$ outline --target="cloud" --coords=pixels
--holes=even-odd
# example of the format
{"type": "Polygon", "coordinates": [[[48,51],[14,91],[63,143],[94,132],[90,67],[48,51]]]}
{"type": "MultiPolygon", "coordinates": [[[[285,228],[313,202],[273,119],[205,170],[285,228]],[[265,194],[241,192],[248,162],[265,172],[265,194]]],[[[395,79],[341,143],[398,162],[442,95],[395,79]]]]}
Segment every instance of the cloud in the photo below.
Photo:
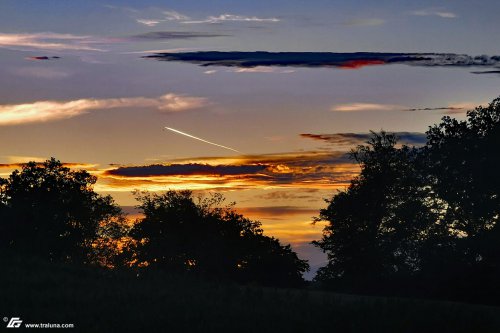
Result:
{"type": "MultiPolygon", "coordinates": [[[[29,162],[35,162],[40,165],[49,158],[34,157],[22,156],[6,156],[10,163],[0,163],[0,168],[11,169],[20,169],[29,162]]],[[[86,169],[92,169],[99,165],[98,164],[66,162],[62,165],[69,168],[86,169]]]]}
{"type": "Polygon", "coordinates": [[[336,112],[348,112],[371,111],[407,111],[411,112],[420,111],[443,111],[444,114],[449,114],[462,113],[469,109],[473,109],[478,105],[475,103],[459,103],[451,104],[447,106],[433,107],[420,107],[410,108],[406,106],[389,104],[363,103],[348,103],[346,104],[340,104],[332,106],[331,111],[336,112]]]}
{"type": "Polygon", "coordinates": [[[385,20],[377,18],[366,18],[364,19],[352,19],[344,22],[344,25],[351,26],[377,26],[385,24],[385,20]]]}
{"type": "Polygon", "coordinates": [[[331,111],[338,112],[349,112],[370,111],[386,111],[401,110],[402,106],[387,104],[363,103],[349,103],[345,104],[340,104],[332,106],[331,111]]]}
{"type": "MultiPolygon", "coordinates": [[[[330,152],[307,151],[303,152],[289,152],[268,154],[246,155],[235,157],[201,157],[186,159],[178,159],[170,161],[173,163],[203,163],[213,165],[217,165],[221,164],[226,165],[238,165],[259,164],[274,165],[285,164],[291,167],[314,167],[319,164],[340,163],[349,163],[350,161],[348,157],[342,152],[330,152]]],[[[289,173],[294,170],[283,168],[281,173],[289,173]]],[[[280,168],[276,168],[276,171],[280,168]]]]}
{"type": "Polygon", "coordinates": [[[132,177],[169,176],[176,175],[238,175],[255,174],[264,171],[267,167],[264,165],[215,165],[190,163],[188,164],[153,165],[143,166],[120,167],[116,169],[110,170],[106,173],[110,175],[132,177]]]}
{"type": "Polygon", "coordinates": [[[378,65],[401,64],[415,66],[436,67],[440,66],[451,67],[500,67],[500,56],[489,56],[485,55],[473,56],[462,54],[428,53],[382,53],[368,52],[346,53],[320,52],[266,52],[262,51],[248,52],[232,52],[202,51],[195,52],[162,53],[145,56],[147,58],[165,61],[174,61],[194,63],[203,66],[219,66],[245,68],[272,67],[325,67],[357,69],[369,65],[378,65]]]}
{"type": "Polygon", "coordinates": [[[137,10],[129,11],[135,19],[137,23],[151,27],[155,26],[161,23],[170,22],[178,22],[184,24],[219,24],[231,22],[269,23],[280,22],[281,20],[275,17],[263,17],[239,15],[226,13],[218,15],[210,16],[200,19],[194,19],[182,13],[172,10],[161,10],[152,8],[148,8],[150,9],[141,11],[137,10]],[[156,11],[153,13],[153,9],[156,11]]]}
{"type": "Polygon", "coordinates": [[[18,50],[41,50],[64,51],[70,50],[89,51],[105,51],[90,45],[103,42],[90,36],[82,36],[78,35],[44,32],[42,33],[24,33],[12,34],[0,33],[0,48],[6,48],[18,50]]]}
{"type": "Polygon", "coordinates": [[[344,69],[357,69],[368,66],[380,65],[384,65],[385,63],[384,61],[380,60],[350,60],[345,62],[338,66],[339,68],[344,69]]]}
{"type": "Polygon", "coordinates": [[[35,61],[42,60],[50,60],[59,59],[62,57],[56,56],[32,56],[25,59],[29,60],[33,60],[35,61]]]}
{"type": "MultiPolygon", "coordinates": [[[[49,159],[43,157],[23,156],[19,156],[10,155],[6,156],[1,156],[1,160],[6,160],[6,163],[0,163],[0,177],[9,177],[14,170],[19,170],[23,168],[28,162],[35,162],[39,165],[49,159]]],[[[74,169],[94,170],[99,164],[83,163],[67,162],[62,164],[63,166],[74,169]]]]}
{"type": "Polygon", "coordinates": [[[344,186],[357,174],[359,169],[358,165],[353,163],[344,152],[327,152],[309,151],[311,152],[252,155],[247,155],[235,157],[204,157],[185,160],[174,160],[164,164],[157,164],[141,166],[115,166],[99,174],[101,190],[106,191],[130,191],[138,188],[154,191],[159,191],[168,189],[215,190],[259,189],[282,188],[299,188],[303,189],[318,188],[332,189],[344,186]]]}
{"type": "MultiPolygon", "coordinates": [[[[300,134],[301,137],[329,143],[334,145],[338,148],[338,146],[343,146],[350,147],[362,144],[364,144],[371,139],[373,135],[370,133],[346,133],[324,134],[309,134],[300,134]]],[[[412,145],[422,145],[426,143],[426,134],[417,132],[387,132],[395,135],[398,137],[400,143],[412,145]]]]}
{"type": "Polygon", "coordinates": [[[178,39],[206,38],[215,37],[229,36],[227,35],[210,33],[198,32],[173,31],[172,31],[158,31],[154,32],[149,32],[132,36],[131,37],[132,39],[153,40],[178,39]]]}
{"type": "Polygon", "coordinates": [[[493,70],[489,71],[473,71],[470,73],[475,74],[500,74],[500,70],[493,70]]]}
{"type": "Polygon", "coordinates": [[[180,13],[176,11],[170,10],[166,10],[161,13],[165,16],[164,17],[160,19],[148,19],[144,18],[136,19],[136,22],[147,26],[152,27],[164,22],[173,21],[185,21],[190,19],[191,18],[187,16],[180,13]]]}
{"type": "Polygon", "coordinates": [[[320,191],[317,189],[307,189],[299,191],[290,191],[286,190],[274,191],[266,193],[262,195],[257,196],[256,198],[266,200],[279,201],[283,200],[287,201],[296,200],[305,200],[309,201],[309,200],[313,199],[317,202],[317,196],[312,194],[320,191]]]}
{"type": "Polygon", "coordinates": [[[230,14],[222,14],[218,16],[210,16],[203,20],[182,21],[182,23],[187,24],[200,24],[207,23],[214,24],[228,22],[273,22],[280,22],[281,20],[277,18],[273,17],[267,18],[262,18],[254,16],[246,16],[230,14]]]}
{"type": "Polygon", "coordinates": [[[153,27],[161,23],[161,20],[147,19],[136,19],[136,22],[147,26],[149,27],[153,27]]]}
{"type": "Polygon", "coordinates": [[[208,103],[207,99],[199,97],[193,97],[169,93],[156,98],[137,97],[127,98],[93,99],[83,99],[67,101],[38,101],[30,103],[0,105],[0,126],[4,126],[31,123],[52,121],[71,118],[87,113],[92,110],[99,110],[119,108],[140,107],[148,107],[155,108],[161,111],[170,112],[177,112],[204,107],[208,103]]]}
{"type": "Polygon", "coordinates": [[[401,110],[403,111],[408,111],[412,112],[417,111],[443,111],[444,114],[455,114],[464,113],[468,110],[474,109],[475,108],[481,104],[488,104],[486,103],[479,103],[466,102],[462,103],[455,103],[448,106],[440,107],[431,107],[409,108],[401,110]]]}
{"type": "Polygon", "coordinates": [[[415,108],[405,109],[402,111],[427,111],[444,110],[455,111],[459,110],[463,110],[463,107],[453,107],[449,106],[451,107],[433,107],[415,108]]]}
{"type": "Polygon", "coordinates": [[[318,209],[312,209],[307,207],[295,206],[259,206],[255,207],[237,207],[238,212],[244,215],[253,216],[257,215],[261,218],[289,217],[295,215],[299,215],[310,214],[311,216],[318,215],[319,211],[318,209]]]}
{"type": "Polygon", "coordinates": [[[371,137],[371,133],[346,133],[324,134],[315,134],[305,133],[300,135],[301,137],[311,139],[313,140],[326,142],[339,145],[350,145],[350,146],[359,144],[367,141],[371,137]]]}
{"type": "Polygon", "coordinates": [[[418,10],[411,12],[412,15],[419,16],[437,16],[443,18],[455,18],[459,17],[455,13],[447,11],[436,9],[421,9],[423,10],[418,10]]]}

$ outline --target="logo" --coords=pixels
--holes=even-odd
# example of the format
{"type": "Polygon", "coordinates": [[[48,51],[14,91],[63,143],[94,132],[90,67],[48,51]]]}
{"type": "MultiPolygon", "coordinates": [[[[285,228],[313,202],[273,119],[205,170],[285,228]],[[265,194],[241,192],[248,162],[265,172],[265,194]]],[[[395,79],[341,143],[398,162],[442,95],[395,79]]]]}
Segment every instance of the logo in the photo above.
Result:
{"type": "Polygon", "coordinates": [[[19,317],[12,317],[7,325],[7,328],[19,328],[22,323],[22,319],[21,321],[19,317]]]}

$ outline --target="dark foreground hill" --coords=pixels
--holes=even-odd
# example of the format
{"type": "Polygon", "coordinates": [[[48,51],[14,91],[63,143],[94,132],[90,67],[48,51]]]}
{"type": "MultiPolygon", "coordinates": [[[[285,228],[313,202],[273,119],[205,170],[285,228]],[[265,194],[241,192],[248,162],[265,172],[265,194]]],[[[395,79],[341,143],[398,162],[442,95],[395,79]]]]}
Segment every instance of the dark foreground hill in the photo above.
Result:
{"type": "MultiPolygon", "coordinates": [[[[430,301],[396,298],[355,296],[307,290],[262,288],[257,286],[242,286],[202,280],[192,277],[159,273],[139,277],[129,272],[118,272],[56,264],[49,264],[34,259],[9,257],[4,255],[0,256],[2,270],[0,277],[0,317],[19,317],[26,323],[73,323],[76,327],[68,331],[79,332],[309,332],[500,332],[500,308],[449,302],[430,301]]],[[[0,322],[2,329],[8,324],[0,322]]]]}

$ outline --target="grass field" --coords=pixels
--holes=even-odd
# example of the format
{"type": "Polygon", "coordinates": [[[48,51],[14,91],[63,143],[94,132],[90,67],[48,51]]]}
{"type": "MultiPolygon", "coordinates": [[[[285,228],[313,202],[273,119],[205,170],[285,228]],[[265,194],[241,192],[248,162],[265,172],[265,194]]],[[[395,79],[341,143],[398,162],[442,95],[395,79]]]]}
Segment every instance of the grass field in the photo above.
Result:
{"type": "MultiPolygon", "coordinates": [[[[500,332],[500,308],[468,304],[408,299],[345,295],[311,290],[276,289],[204,281],[188,276],[161,274],[140,277],[124,272],[117,272],[44,263],[33,259],[1,257],[0,317],[19,317],[26,323],[74,323],[76,328],[68,331],[82,332],[313,332],[500,332]]],[[[4,329],[7,323],[0,323],[4,329]]]]}

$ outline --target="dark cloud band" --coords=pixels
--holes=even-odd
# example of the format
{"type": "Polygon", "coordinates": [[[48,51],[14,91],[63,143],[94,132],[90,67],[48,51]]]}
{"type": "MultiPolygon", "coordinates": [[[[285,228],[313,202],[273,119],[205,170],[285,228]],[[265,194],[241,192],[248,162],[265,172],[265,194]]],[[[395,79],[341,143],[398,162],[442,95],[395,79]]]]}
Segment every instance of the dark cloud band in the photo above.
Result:
{"type": "Polygon", "coordinates": [[[140,166],[120,167],[106,172],[110,175],[129,177],[140,177],[163,176],[201,175],[236,175],[253,174],[264,171],[267,166],[263,165],[216,165],[216,166],[204,164],[173,164],[169,165],[156,165],[140,166]]]}
{"type": "Polygon", "coordinates": [[[500,70],[493,70],[489,71],[474,71],[470,73],[474,74],[500,74],[500,70]]]}
{"type": "Polygon", "coordinates": [[[317,52],[227,52],[206,51],[202,52],[166,53],[160,53],[144,56],[147,58],[165,61],[177,61],[194,63],[204,66],[248,67],[269,66],[312,67],[327,67],[350,68],[354,69],[369,65],[402,64],[420,66],[445,66],[468,67],[478,66],[483,67],[500,67],[500,56],[473,56],[462,54],[420,53],[380,53],[368,52],[346,53],[317,52]]]}
{"type": "Polygon", "coordinates": [[[50,60],[59,59],[62,57],[56,56],[33,56],[25,58],[28,60],[50,60]]]}
{"type": "Polygon", "coordinates": [[[461,107],[427,107],[423,108],[415,108],[405,109],[402,111],[429,111],[442,110],[455,111],[462,110],[465,108],[461,107]]]}

